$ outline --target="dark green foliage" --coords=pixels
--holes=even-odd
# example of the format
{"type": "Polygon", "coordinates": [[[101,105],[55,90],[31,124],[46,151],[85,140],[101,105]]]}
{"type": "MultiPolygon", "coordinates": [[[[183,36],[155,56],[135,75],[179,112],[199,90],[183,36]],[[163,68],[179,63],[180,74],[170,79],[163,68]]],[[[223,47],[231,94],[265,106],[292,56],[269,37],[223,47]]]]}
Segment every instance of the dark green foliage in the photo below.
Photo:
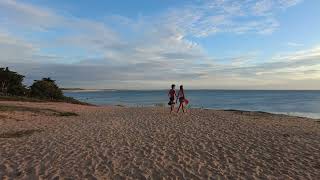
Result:
{"type": "MultiPolygon", "coordinates": [[[[33,97],[19,96],[1,96],[0,94],[0,101],[14,101],[31,102],[48,102],[48,100],[46,99],[41,99],[33,97]]],[[[93,105],[88,103],[82,102],[71,97],[66,97],[65,95],[64,99],[56,100],[50,100],[50,102],[64,102],[74,104],[86,105],[95,106],[93,105]]]]}
{"type": "Polygon", "coordinates": [[[78,114],[71,112],[61,112],[57,115],[62,116],[78,116],[78,114]]]}
{"type": "Polygon", "coordinates": [[[44,100],[40,100],[42,99],[35,98],[24,96],[0,96],[0,101],[14,101],[29,102],[47,102],[44,100]]]}
{"type": "Polygon", "coordinates": [[[53,109],[41,108],[28,107],[22,106],[21,106],[4,105],[0,106],[0,112],[10,112],[14,111],[23,112],[28,112],[40,114],[50,116],[78,116],[78,114],[73,112],[69,112],[59,111],[53,109]]]}
{"type": "Polygon", "coordinates": [[[51,101],[60,102],[64,102],[76,104],[91,105],[87,103],[81,102],[73,98],[64,96],[62,91],[57,85],[53,79],[49,78],[44,78],[41,80],[36,80],[29,89],[24,85],[22,83],[24,79],[24,76],[12,71],[11,72],[8,67],[6,68],[0,68],[0,100],[24,101],[41,102],[50,100],[51,101]]]}
{"type": "Polygon", "coordinates": [[[37,132],[42,132],[43,130],[36,129],[32,129],[30,130],[24,130],[12,132],[7,132],[0,134],[0,138],[19,138],[25,136],[29,136],[37,132]]]}
{"type": "MultiPolygon", "coordinates": [[[[65,97],[61,100],[58,101],[60,101],[69,103],[73,104],[88,105],[94,106],[94,105],[84,102],[82,102],[71,97],[63,96],[65,97]]],[[[0,98],[1,100],[1,96],[0,98]]]]}
{"type": "Polygon", "coordinates": [[[60,100],[64,99],[64,96],[62,90],[56,85],[55,81],[49,78],[44,78],[41,80],[35,80],[35,81],[30,88],[30,93],[32,97],[36,97],[41,99],[60,100]]]}
{"type": "Polygon", "coordinates": [[[0,94],[7,95],[13,95],[18,96],[27,95],[28,91],[26,87],[22,84],[24,77],[24,76],[12,71],[10,71],[8,67],[6,68],[0,68],[0,94]]]}

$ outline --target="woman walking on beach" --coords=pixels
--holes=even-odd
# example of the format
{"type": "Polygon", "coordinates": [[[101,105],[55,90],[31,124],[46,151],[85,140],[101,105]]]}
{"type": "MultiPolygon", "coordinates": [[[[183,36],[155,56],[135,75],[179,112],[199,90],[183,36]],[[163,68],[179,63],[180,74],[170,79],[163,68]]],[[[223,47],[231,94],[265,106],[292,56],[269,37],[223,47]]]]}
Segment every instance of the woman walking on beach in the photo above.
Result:
{"type": "Polygon", "coordinates": [[[185,101],[186,101],[184,92],[183,85],[182,86],[181,84],[180,89],[177,96],[178,97],[177,100],[177,102],[179,98],[179,104],[180,102],[177,112],[178,113],[180,109],[181,107],[184,113],[185,112],[184,105],[185,101]]]}
{"type": "Polygon", "coordinates": [[[175,89],[175,84],[173,84],[172,83],[171,88],[168,93],[169,98],[169,102],[168,105],[170,105],[170,109],[171,109],[170,113],[172,113],[174,109],[175,103],[176,92],[175,89]]]}

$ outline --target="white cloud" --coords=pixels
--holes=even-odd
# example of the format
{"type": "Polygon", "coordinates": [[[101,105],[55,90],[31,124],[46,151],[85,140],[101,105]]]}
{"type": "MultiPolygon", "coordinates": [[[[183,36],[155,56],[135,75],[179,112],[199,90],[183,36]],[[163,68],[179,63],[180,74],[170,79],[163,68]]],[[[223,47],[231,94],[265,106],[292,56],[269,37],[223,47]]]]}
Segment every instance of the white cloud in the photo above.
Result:
{"type": "Polygon", "coordinates": [[[298,4],[299,3],[300,3],[304,0],[279,0],[280,7],[285,8],[287,8],[298,4]]]}
{"type": "Polygon", "coordinates": [[[255,80],[257,85],[264,83],[266,84],[265,88],[270,88],[289,89],[284,85],[289,85],[291,88],[294,87],[296,82],[299,81],[296,85],[295,89],[312,89],[315,87],[320,88],[320,85],[308,84],[304,83],[303,82],[304,86],[300,86],[302,80],[309,81],[315,81],[320,80],[320,47],[313,47],[313,48],[297,51],[281,55],[277,55],[270,61],[265,63],[255,64],[251,64],[245,67],[221,68],[220,73],[229,75],[232,74],[239,78],[243,78],[243,83],[246,78],[255,80]]]}
{"type": "Polygon", "coordinates": [[[300,47],[305,45],[301,43],[289,42],[288,41],[287,46],[294,47],[300,47]]]}
{"type": "Polygon", "coordinates": [[[254,6],[253,7],[253,12],[258,15],[265,15],[269,13],[270,13],[270,12],[272,9],[274,5],[273,3],[275,3],[271,0],[264,0],[256,2],[254,6]]]}
{"type": "Polygon", "coordinates": [[[187,5],[183,7],[171,9],[162,16],[163,20],[161,23],[181,31],[186,35],[198,37],[204,37],[220,33],[228,32],[231,33],[245,33],[249,32],[252,33],[267,34],[271,33],[278,28],[279,24],[274,15],[279,11],[290,7],[297,4],[302,1],[294,0],[285,1],[281,0],[244,0],[240,1],[228,0],[208,0],[206,1],[202,1],[196,5],[187,5]]]}
{"type": "Polygon", "coordinates": [[[33,55],[37,53],[38,52],[38,48],[33,45],[33,44],[20,39],[13,36],[5,32],[0,32],[0,50],[1,60],[0,60],[9,62],[25,60],[31,60],[33,55]]]}
{"type": "Polygon", "coordinates": [[[40,30],[42,31],[55,26],[58,25],[61,20],[61,17],[49,9],[45,8],[42,8],[28,4],[19,2],[14,0],[0,0],[0,13],[1,17],[0,19],[1,25],[7,26],[11,26],[17,28],[26,27],[24,28],[29,28],[33,30],[40,30]]]}
{"type": "Polygon", "coordinates": [[[315,46],[315,47],[308,49],[300,50],[292,52],[279,54],[272,58],[272,61],[275,62],[294,61],[309,60],[318,59],[320,62],[320,46],[315,46]]]}

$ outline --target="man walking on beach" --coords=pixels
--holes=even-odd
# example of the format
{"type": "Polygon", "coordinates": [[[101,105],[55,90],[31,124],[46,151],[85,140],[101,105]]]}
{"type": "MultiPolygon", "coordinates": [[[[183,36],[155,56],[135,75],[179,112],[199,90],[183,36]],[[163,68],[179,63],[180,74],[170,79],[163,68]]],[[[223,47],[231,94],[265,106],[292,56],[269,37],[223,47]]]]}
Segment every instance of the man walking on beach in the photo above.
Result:
{"type": "Polygon", "coordinates": [[[172,113],[174,109],[175,103],[176,92],[175,89],[175,84],[173,84],[172,83],[171,88],[168,93],[169,98],[169,102],[168,105],[170,105],[170,109],[171,109],[170,113],[172,113]]]}

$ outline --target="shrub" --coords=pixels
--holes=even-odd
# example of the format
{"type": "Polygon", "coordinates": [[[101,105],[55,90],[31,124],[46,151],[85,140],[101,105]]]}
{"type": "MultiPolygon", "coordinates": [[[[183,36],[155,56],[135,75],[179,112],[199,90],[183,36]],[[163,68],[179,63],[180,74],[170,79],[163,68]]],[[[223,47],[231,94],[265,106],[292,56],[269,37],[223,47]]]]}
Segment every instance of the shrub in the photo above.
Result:
{"type": "Polygon", "coordinates": [[[64,96],[62,91],[57,85],[54,80],[53,80],[49,78],[44,78],[41,80],[35,80],[35,81],[30,87],[30,93],[32,97],[40,98],[41,99],[60,100],[64,99],[64,96]]]}
{"type": "Polygon", "coordinates": [[[11,95],[18,96],[27,95],[28,91],[26,87],[22,83],[24,79],[24,76],[19,74],[16,72],[10,71],[8,67],[4,68],[0,68],[0,94],[7,95],[11,95]]]}

